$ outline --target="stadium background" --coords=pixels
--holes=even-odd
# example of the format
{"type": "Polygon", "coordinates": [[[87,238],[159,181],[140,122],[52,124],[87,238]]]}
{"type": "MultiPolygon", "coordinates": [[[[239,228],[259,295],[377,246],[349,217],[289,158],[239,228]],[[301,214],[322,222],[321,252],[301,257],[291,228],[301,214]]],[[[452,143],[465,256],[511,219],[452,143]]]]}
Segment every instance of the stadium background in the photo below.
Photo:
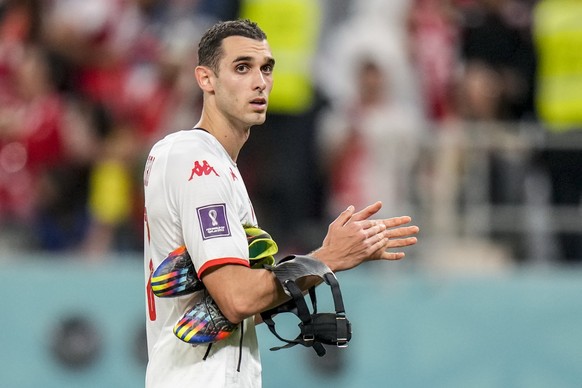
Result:
{"type": "MultiPolygon", "coordinates": [[[[582,380],[582,217],[580,212],[582,99],[582,5],[570,0],[320,0],[121,1],[115,0],[0,0],[0,281],[5,290],[0,303],[1,387],[143,387],[145,357],[141,208],[141,176],[150,143],[167,132],[194,124],[201,101],[191,78],[192,50],[201,31],[215,20],[243,16],[257,20],[266,31],[277,60],[277,79],[267,124],[255,130],[239,161],[263,228],[269,230],[286,253],[310,251],[322,238],[330,218],[347,202],[363,203],[370,197],[384,200],[386,215],[411,214],[421,229],[420,241],[401,263],[376,263],[339,276],[354,334],[348,349],[332,350],[320,360],[311,349],[268,350],[280,343],[263,327],[259,327],[264,369],[264,386],[414,387],[579,387],[582,380]]],[[[296,321],[281,316],[284,333],[293,338],[296,321]]],[[[327,295],[319,291],[323,307],[327,295]]]]}

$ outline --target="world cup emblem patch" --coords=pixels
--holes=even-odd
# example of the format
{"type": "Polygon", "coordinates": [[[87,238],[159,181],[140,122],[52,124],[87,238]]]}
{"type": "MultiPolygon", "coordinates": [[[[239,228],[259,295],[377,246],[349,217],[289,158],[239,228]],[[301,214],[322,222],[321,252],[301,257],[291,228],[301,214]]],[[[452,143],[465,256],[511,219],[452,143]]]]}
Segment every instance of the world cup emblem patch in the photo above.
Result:
{"type": "Polygon", "coordinates": [[[227,237],[231,235],[226,214],[226,204],[214,204],[197,208],[197,213],[201,230],[203,240],[219,237],[227,237]]]}

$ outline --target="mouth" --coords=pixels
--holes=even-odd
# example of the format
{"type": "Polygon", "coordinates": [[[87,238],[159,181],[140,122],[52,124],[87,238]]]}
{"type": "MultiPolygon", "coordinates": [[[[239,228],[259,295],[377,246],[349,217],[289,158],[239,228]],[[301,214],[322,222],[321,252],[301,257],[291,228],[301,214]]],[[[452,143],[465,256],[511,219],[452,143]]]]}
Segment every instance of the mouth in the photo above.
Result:
{"type": "Polygon", "coordinates": [[[258,97],[250,101],[250,104],[257,109],[262,110],[266,109],[267,105],[267,101],[266,99],[261,97],[258,97]]]}

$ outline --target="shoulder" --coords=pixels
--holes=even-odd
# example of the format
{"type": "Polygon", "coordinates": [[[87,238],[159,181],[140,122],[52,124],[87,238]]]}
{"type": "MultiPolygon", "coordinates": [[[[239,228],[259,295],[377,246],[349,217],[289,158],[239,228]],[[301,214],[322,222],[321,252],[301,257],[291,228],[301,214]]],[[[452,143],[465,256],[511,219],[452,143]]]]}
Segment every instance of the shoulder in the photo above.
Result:
{"type": "Polygon", "coordinates": [[[201,183],[204,185],[210,183],[216,183],[216,179],[221,180],[230,176],[232,161],[222,146],[215,137],[204,131],[200,131],[191,130],[177,132],[166,137],[160,144],[160,148],[165,149],[162,153],[165,160],[167,174],[171,174],[178,173],[180,177],[185,174],[189,177],[188,182],[201,183]]]}
{"type": "Polygon", "coordinates": [[[178,157],[184,154],[191,154],[196,151],[212,150],[212,145],[208,138],[208,134],[200,133],[200,131],[186,130],[183,130],[175,132],[169,134],[162,139],[158,141],[153,145],[151,153],[167,153],[169,156],[178,157]]]}
{"type": "Polygon", "coordinates": [[[154,158],[158,161],[164,160],[169,168],[187,165],[194,165],[194,161],[213,160],[219,160],[222,158],[220,145],[214,137],[203,131],[183,130],[168,135],[154,144],[150,152],[150,158],[154,158]]]}

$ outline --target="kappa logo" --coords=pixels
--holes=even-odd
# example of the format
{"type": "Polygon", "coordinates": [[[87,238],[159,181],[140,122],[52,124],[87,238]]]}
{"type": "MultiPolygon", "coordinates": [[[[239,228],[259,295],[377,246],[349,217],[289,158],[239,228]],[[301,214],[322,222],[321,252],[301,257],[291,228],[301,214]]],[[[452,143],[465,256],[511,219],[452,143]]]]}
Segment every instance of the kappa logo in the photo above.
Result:
{"type": "Polygon", "coordinates": [[[193,179],[195,175],[200,176],[198,177],[205,175],[209,175],[213,172],[216,176],[220,176],[219,175],[211,165],[205,160],[203,160],[201,165],[200,161],[195,161],[194,166],[191,172],[191,177],[190,175],[189,182],[193,179]]]}

